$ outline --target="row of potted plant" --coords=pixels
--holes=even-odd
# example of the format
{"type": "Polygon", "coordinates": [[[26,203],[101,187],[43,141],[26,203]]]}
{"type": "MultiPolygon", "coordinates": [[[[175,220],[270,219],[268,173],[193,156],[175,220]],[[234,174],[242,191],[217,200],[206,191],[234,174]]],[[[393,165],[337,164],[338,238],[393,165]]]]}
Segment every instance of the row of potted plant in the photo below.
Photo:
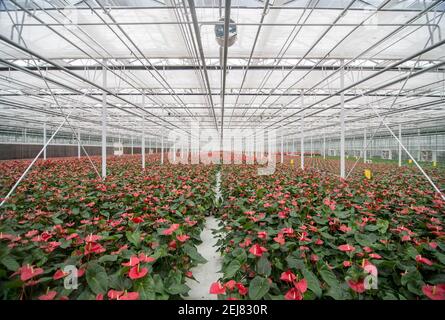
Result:
{"type": "MultiPolygon", "coordinates": [[[[214,175],[212,166],[200,166],[159,164],[159,160],[154,156],[147,157],[146,171],[141,169],[140,157],[125,156],[108,158],[108,176],[104,181],[98,177],[87,159],[63,159],[39,161],[0,211],[0,295],[2,299],[39,299],[43,300],[62,299],[179,299],[187,294],[190,288],[185,284],[186,278],[194,278],[190,268],[206,261],[197,251],[205,215],[213,206],[214,197],[213,193],[214,175]]],[[[2,177],[2,194],[6,193],[29,162],[23,161],[0,162],[0,171],[5,173],[2,177]]],[[[94,164],[100,168],[100,158],[92,158],[94,164]]]]}
{"type": "MultiPolygon", "coordinates": [[[[445,237],[444,224],[445,202],[413,168],[400,168],[389,165],[374,165],[370,168],[377,173],[368,181],[359,170],[347,180],[340,179],[336,174],[340,163],[336,160],[311,159],[321,170],[311,169],[301,170],[295,165],[279,165],[273,175],[257,176],[257,167],[244,165],[225,167],[223,171],[223,186],[225,202],[219,214],[221,228],[216,231],[220,251],[223,256],[223,277],[212,285],[211,292],[225,299],[286,299],[290,300],[321,299],[445,299],[445,237]]],[[[429,172],[443,191],[445,184],[443,173],[438,169],[429,172]]]]}

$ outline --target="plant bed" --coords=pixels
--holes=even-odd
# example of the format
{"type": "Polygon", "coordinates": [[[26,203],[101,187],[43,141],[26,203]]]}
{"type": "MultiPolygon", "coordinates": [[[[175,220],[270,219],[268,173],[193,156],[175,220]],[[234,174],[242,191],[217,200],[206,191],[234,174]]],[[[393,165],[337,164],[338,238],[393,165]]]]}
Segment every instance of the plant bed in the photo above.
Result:
{"type": "MultiPolygon", "coordinates": [[[[205,213],[213,208],[214,168],[210,166],[172,165],[158,165],[159,161],[153,156],[148,159],[146,171],[142,172],[139,157],[123,157],[111,157],[108,161],[108,175],[105,181],[98,179],[87,159],[66,159],[39,161],[0,212],[0,295],[2,299],[39,299],[43,300],[64,299],[179,299],[186,295],[189,289],[185,284],[186,277],[193,277],[189,269],[205,261],[195,248],[201,241],[199,236],[203,226],[205,213]],[[67,289],[64,284],[68,273],[63,271],[68,264],[78,269],[78,289],[67,289]]],[[[2,178],[2,195],[6,193],[28,163],[27,161],[0,162],[1,171],[5,173],[2,178]]],[[[100,158],[92,158],[96,165],[100,167],[100,158]]]]}
{"type": "MultiPolygon", "coordinates": [[[[221,227],[216,233],[220,238],[218,244],[223,257],[223,278],[212,286],[212,292],[222,299],[287,299],[291,300],[312,299],[445,299],[445,239],[444,223],[445,203],[414,170],[380,165],[372,167],[380,173],[369,181],[358,174],[345,181],[332,174],[312,169],[302,171],[286,165],[278,167],[274,175],[257,177],[256,166],[239,165],[224,168],[223,187],[226,203],[220,211],[221,227]]],[[[443,172],[433,171],[438,174],[433,177],[443,189],[443,172]]],[[[324,164],[336,168],[332,159],[324,164]]]]}

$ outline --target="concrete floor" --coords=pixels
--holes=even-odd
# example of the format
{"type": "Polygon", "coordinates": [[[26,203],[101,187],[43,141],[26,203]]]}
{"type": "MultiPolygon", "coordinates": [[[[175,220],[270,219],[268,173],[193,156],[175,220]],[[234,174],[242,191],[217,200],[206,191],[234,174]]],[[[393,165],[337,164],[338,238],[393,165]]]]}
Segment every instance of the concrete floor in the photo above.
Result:
{"type": "Polygon", "coordinates": [[[217,281],[223,274],[216,271],[221,270],[221,256],[216,250],[215,243],[216,245],[217,240],[212,233],[212,229],[218,229],[218,221],[213,217],[207,217],[205,226],[201,234],[201,239],[203,242],[197,248],[198,252],[209,262],[201,264],[191,270],[196,280],[191,279],[187,279],[186,283],[191,289],[188,297],[183,298],[187,300],[217,300],[217,295],[213,295],[209,294],[209,290],[212,283],[217,281]]]}

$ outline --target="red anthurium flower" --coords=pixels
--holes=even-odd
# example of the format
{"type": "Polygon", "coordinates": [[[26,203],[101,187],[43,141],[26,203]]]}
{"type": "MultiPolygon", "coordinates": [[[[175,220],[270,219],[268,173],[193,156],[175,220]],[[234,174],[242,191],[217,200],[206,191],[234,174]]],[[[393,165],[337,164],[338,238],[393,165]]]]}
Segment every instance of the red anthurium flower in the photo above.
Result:
{"type": "Polygon", "coordinates": [[[19,275],[20,273],[20,278],[22,281],[26,281],[30,279],[43,273],[45,271],[41,268],[36,268],[32,266],[28,265],[21,267],[18,271],[19,275]]]}
{"type": "Polygon", "coordinates": [[[39,231],[37,230],[30,230],[32,231],[28,231],[25,235],[25,237],[31,238],[32,237],[33,237],[39,233],[39,231]]]}
{"type": "Polygon", "coordinates": [[[38,284],[40,283],[40,279],[38,280],[30,280],[25,283],[25,287],[33,286],[38,284]]]}
{"type": "Polygon", "coordinates": [[[291,283],[293,283],[296,279],[296,275],[289,270],[287,271],[282,273],[280,279],[281,280],[291,283]]]}
{"type": "Polygon", "coordinates": [[[53,236],[48,232],[46,231],[41,234],[41,239],[44,241],[50,240],[49,239],[53,236]]]}
{"type": "Polygon", "coordinates": [[[349,267],[353,264],[349,261],[343,261],[343,266],[345,267],[349,267]]]}
{"type": "Polygon", "coordinates": [[[281,231],[282,234],[288,234],[292,235],[294,232],[293,228],[282,228],[281,231]]]}
{"type": "Polygon", "coordinates": [[[308,233],[306,232],[302,232],[299,238],[300,241],[310,241],[309,237],[308,239],[307,237],[308,233]]]}
{"type": "Polygon", "coordinates": [[[102,237],[98,235],[93,235],[91,234],[89,235],[85,238],[86,243],[87,242],[96,242],[102,239],[102,237]]]}
{"type": "Polygon", "coordinates": [[[229,280],[229,281],[224,284],[226,285],[224,285],[227,289],[232,290],[235,288],[236,283],[237,282],[233,280],[229,280]]]}
{"type": "Polygon", "coordinates": [[[145,255],[147,254],[142,253],[141,252],[138,256],[139,261],[141,262],[150,263],[156,261],[156,259],[152,257],[145,255]]]}
{"type": "Polygon", "coordinates": [[[137,224],[144,222],[144,219],[140,217],[135,217],[131,219],[132,221],[133,222],[137,224]]]}
{"type": "Polygon", "coordinates": [[[170,250],[175,250],[177,248],[177,244],[175,240],[173,240],[169,242],[168,247],[170,250]]]}
{"type": "Polygon", "coordinates": [[[368,253],[372,252],[372,249],[369,247],[365,246],[364,248],[363,246],[363,250],[368,253]]]}
{"type": "Polygon", "coordinates": [[[356,249],[352,246],[348,244],[346,244],[338,246],[338,248],[340,251],[347,252],[351,252],[355,250],[356,249]]]}
{"type": "Polygon", "coordinates": [[[412,240],[410,239],[412,238],[408,235],[404,235],[403,237],[402,235],[402,240],[403,242],[408,241],[412,240]]]}
{"type": "Polygon", "coordinates": [[[275,238],[274,236],[273,240],[281,245],[284,245],[285,243],[285,239],[281,233],[279,233],[275,238]]]}
{"type": "Polygon", "coordinates": [[[125,292],[124,294],[118,297],[118,300],[138,300],[139,298],[139,293],[137,292],[125,292]]]}
{"type": "Polygon", "coordinates": [[[117,250],[110,253],[113,255],[119,254],[123,251],[128,249],[128,245],[126,244],[122,246],[117,250]]]}
{"type": "Polygon", "coordinates": [[[363,280],[354,281],[352,280],[348,280],[348,286],[354,291],[358,293],[363,293],[365,291],[364,282],[363,280]]]}
{"type": "Polygon", "coordinates": [[[241,283],[236,283],[236,288],[237,286],[240,295],[246,295],[248,293],[248,289],[241,283]]]}
{"type": "Polygon", "coordinates": [[[297,288],[302,294],[306,292],[307,290],[307,283],[306,279],[303,279],[295,283],[295,288],[297,288]]]}
{"type": "Polygon", "coordinates": [[[144,267],[142,268],[141,269],[139,265],[136,265],[131,268],[128,274],[130,278],[131,279],[133,280],[138,279],[143,277],[148,273],[148,269],[144,267]]]}
{"type": "Polygon", "coordinates": [[[103,300],[104,297],[103,294],[99,293],[98,295],[97,293],[95,300],[103,300]]]}
{"type": "Polygon", "coordinates": [[[134,255],[132,257],[131,255],[129,262],[123,263],[121,264],[124,266],[130,266],[132,267],[138,265],[140,262],[139,258],[137,257],[139,256],[134,255]]]}
{"type": "Polygon", "coordinates": [[[103,248],[100,244],[93,242],[88,242],[85,246],[84,254],[87,255],[92,253],[96,253],[97,254],[105,252],[105,248],[103,248]]]}
{"type": "Polygon", "coordinates": [[[118,219],[120,220],[115,220],[110,222],[110,225],[114,228],[120,225],[123,221],[122,219],[118,219]]]}
{"type": "Polygon", "coordinates": [[[198,222],[196,221],[190,220],[190,217],[186,217],[185,220],[185,221],[189,226],[193,226],[198,222]]]}
{"type": "Polygon", "coordinates": [[[109,290],[107,295],[109,299],[117,299],[125,292],[123,291],[119,291],[111,289],[109,290]]]}
{"type": "Polygon", "coordinates": [[[422,288],[423,293],[429,298],[433,300],[445,300],[445,282],[444,284],[430,285],[424,285],[422,288]]]}
{"type": "Polygon", "coordinates": [[[60,270],[57,270],[53,276],[53,279],[56,280],[63,278],[68,274],[66,273],[59,269],[60,270]]]}
{"type": "Polygon", "coordinates": [[[373,253],[369,254],[370,257],[376,259],[381,259],[382,258],[379,254],[373,253]]]}
{"type": "Polygon", "coordinates": [[[80,236],[76,233],[73,233],[69,235],[64,239],[68,240],[75,239],[73,238],[77,238],[80,236]]]}
{"type": "Polygon", "coordinates": [[[77,277],[79,277],[79,278],[83,276],[84,275],[86,270],[82,268],[80,269],[78,269],[77,273],[77,277]]]}
{"type": "Polygon", "coordinates": [[[311,254],[310,258],[311,262],[315,262],[314,263],[318,261],[319,259],[319,257],[315,254],[311,254]]]}
{"type": "Polygon", "coordinates": [[[179,228],[180,225],[178,224],[172,224],[169,228],[163,231],[163,234],[166,235],[170,235],[179,228]]]}
{"type": "Polygon", "coordinates": [[[430,260],[421,256],[422,255],[417,255],[415,258],[417,262],[419,262],[430,266],[433,265],[433,262],[430,260]]]}
{"type": "Polygon", "coordinates": [[[278,213],[278,217],[281,219],[283,219],[287,218],[287,215],[285,211],[281,211],[278,213]]]}
{"type": "Polygon", "coordinates": [[[267,237],[267,232],[263,231],[259,231],[258,234],[258,238],[262,239],[266,239],[267,237]]]}
{"type": "Polygon", "coordinates": [[[187,271],[186,273],[185,271],[185,276],[189,278],[192,278],[193,277],[193,273],[191,271],[187,271]]]}
{"type": "Polygon", "coordinates": [[[267,249],[257,244],[254,244],[249,250],[250,253],[256,256],[261,257],[264,252],[267,252],[267,249]]]}
{"type": "Polygon", "coordinates": [[[52,241],[52,242],[47,243],[47,245],[46,246],[42,246],[42,248],[44,248],[47,253],[48,251],[48,253],[53,251],[62,244],[61,243],[61,242],[52,241]]]}
{"type": "Polygon", "coordinates": [[[349,227],[343,224],[342,224],[339,229],[341,231],[345,233],[346,233],[352,230],[353,229],[349,227]]]}
{"type": "Polygon", "coordinates": [[[323,203],[327,206],[332,210],[335,210],[336,208],[336,202],[333,200],[328,199],[330,198],[325,198],[323,201],[323,203]]]}
{"type": "Polygon", "coordinates": [[[54,300],[55,296],[56,298],[57,292],[55,291],[48,291],[47,293],[38,297],[39,300],[54,300]]]}
{"type": "Polygon", "coordinates": [[[14,235],[2,232],[0,232],[0,240],[4,239],[8,240],[12,240],[16,237],[14,235]]]}
{"type": "Polygon", "coordinates": [[[212,294],[226,294],[226,288],[218,282],[215,282],[211,285],[209,293],[212,294]]]}
{"type": "Polygon", "coordinates": [[[323,240],[319,239],[318,238],[315,242],[316,245],[321,245],[325,242],[323,240]]]}
{"type": "Polygon", "coordinates": [[[178,235],[175,237],[179,240],[177,241],[183,242],[187,241],[190,237],[191,236],[185,235],[178,235]]]}
{"type": "Polygon", "coordinates": [[[239,246],[243,248],[248,246],[252,243],[251,239],[247,237],[244,241],[244,242],[239,243],[239,246]]]}
{"type": "Polygon", "coordinates": [[[303,297],[300,291],[296,288],[291,288],[284,296],[286,300],[302,300],[303,298],[303,297]]]}
{"type": "Polygon", "coordinates": [[[436,242],[430,242],[429,245],[432,249],[436,249],[438,245],[436,242]]]}
{"type": "Polygon", "coordinates": [[[96,204],[93,202],[91,202],[85,205],[88,207],[92,207],[96,204]]]}

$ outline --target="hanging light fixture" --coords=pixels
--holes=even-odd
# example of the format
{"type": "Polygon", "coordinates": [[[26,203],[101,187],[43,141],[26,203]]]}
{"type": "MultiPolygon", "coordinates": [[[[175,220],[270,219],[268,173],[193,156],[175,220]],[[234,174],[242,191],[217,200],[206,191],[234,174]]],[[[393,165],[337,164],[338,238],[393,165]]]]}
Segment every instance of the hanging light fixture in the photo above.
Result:
{"type": "MultiPolygon", "coordinates": [[[[215,32],[216,40],[221,47],[225,46],[224,45],[224,22],[225,18],[220,18],[219,21],[220,23],[216,24],[215,27],[215,32]]],[[[237,39],[237,27],[235,23],[231,18],[229,21],[228,47],[232,46],[236,41],[237,39]]]]}

